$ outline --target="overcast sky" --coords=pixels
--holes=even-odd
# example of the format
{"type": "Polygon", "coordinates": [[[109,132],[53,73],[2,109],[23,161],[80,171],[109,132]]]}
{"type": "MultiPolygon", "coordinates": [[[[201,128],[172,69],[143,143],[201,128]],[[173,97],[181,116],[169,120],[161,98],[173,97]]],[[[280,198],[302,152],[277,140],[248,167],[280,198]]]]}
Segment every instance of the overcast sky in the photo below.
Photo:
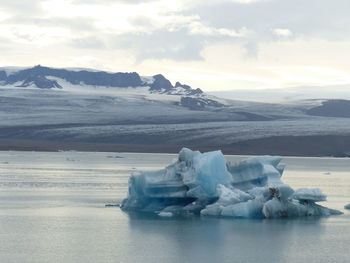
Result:
{"type": "Polygon", "coordinates": [[[350,0],[191,0],[185,1],[161,0],[44,0],[0,0],[0,66],[32,66],[38,64],[56,67],[84,67],[119,72],[136,71],[143,75],[163,74],[173,82],[177,80],[206,91],[240,89],[282,88],[297,86],[329,86],[350,84],[350,0]]]}

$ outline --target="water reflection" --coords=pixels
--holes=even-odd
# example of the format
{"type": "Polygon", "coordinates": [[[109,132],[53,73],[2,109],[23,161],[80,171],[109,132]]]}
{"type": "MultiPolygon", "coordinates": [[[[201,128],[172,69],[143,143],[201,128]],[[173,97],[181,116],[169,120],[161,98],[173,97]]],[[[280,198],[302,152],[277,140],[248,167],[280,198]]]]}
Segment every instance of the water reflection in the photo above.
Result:
{"type": "Polygon", "coordinates": [[[152,262],[156,256],[160,256],[166,262],[285,262],[289,254],[289,250],[297,245],[301,253],[307,248],[308,242],[314,242],[320,239],[324,232],[324,226],[321,219],[268,220],[225,219],[209,218],[163,218],[141,214],[129,214],[129,238],[133,241],[129,251],[143,251],[143,262],[152,262]],[[302,237],[306,234],[309,234],[304,238],[302,237]]]}

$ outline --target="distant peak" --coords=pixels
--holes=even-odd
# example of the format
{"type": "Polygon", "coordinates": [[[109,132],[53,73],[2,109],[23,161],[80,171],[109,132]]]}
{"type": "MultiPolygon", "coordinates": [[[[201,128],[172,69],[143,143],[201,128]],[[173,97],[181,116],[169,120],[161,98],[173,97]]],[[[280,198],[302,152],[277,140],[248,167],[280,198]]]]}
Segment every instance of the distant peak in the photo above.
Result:
{"type": "Polygon", "coordinates": [[[163,93],[171,95],[197,95],[203,93],[200,89],[193,90],[189,85],[183,85],[177,81],[174,87],[171,82],[161,74],[157,74],[151,77],[142,77],[136,72],[125,73],[121,72],[112,73],[103,71],[80,69],[63,69],[46,67],[39,64],[29,68],[23,68],[15,70],[11,70],[4,68],[0,70],[0,85],[11,85],[15,84],[21,87],[26,87],[33,85],[41,89],[64,88],[59,83],[59,78],[74,85],[78,85],[82,84],[94,86],[122,88],[131,87],[149,87],[151,92],[163,93]],[[54,80],[51,79],[53,76],[54,80]]]}

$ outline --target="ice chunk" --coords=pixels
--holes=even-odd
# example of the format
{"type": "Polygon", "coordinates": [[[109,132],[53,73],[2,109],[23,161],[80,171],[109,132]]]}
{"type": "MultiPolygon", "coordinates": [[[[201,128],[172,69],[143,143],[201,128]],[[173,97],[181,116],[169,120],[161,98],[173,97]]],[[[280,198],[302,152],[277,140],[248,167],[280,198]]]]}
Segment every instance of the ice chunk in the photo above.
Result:
{"type": "Polygon", "coordinates": [[[288,185],[284,184],[281,180],[284,165],[280,163],[282,157],[264,156],[250,158],[234,165],[227,163],[221,151],[202,153],[184,148],[180,151],[177,161],[164,169],[153,172],[133,172],[129,180],[128,197],[123,200],[121,207],[124,211],[133,211],[151,212],[161,216],[186,216],[191,215],[214,216],[241,218],[269,218],[315,216],[326,216],[340,213],[339,211],[326,208],[315,203],[326,200],[326,196],[318,189],[308,189],[302,188],[295,191],[288,185]]]}
{"type": "Polygon", "coordinates": [[[209,152],[201,154],[197,152],[192,152],[195,154],[191,154],[189,149],[180,151],[179,160],[184,160],[188,166],[192,164],[192,167],[182,174],[184,184],[190,188],[187,194],[187,196],[193,197],[201,199],[206,199],[210,197],[218,197],[217,186],[220,184],[226,186],[231,186],[232,176],[228,171],[226,165],[226,161],[223,155],[220,151],[209,152]]]}
{"type": "Polygon", "coordinates": [[[190,165],[193,160],[193,158],[195,155],[199,155],[201,153],[198,151],[193,151],[187,148],[183,148],[179,153],[178,161],[180,162],[184,162],[188,165],[190,165]]]}
{"type": "Polygon", "coordinates": [[[155,172],[136,172],[132,174],[129,180],[129,189],[128,198],[124,199],[122,203],[122,208],[128,210],[145,211],[154,212],[163,210],[165,207],[173,205],[186,205],[196,200],[188,197],[186,195],[188,188],[183,183],[181,176],[175,172],[175,167],[169,167],[166,169],[155,172]]]}
{"type": "Polygon", "coordinates": [[[301,203],[295,200],[288,200],[284,201],[274,198],[265,203],[263,209],[263,213],[266,218],[301,217],[310,216],[328,216],[334,214],[339,214],[340,212],[335,210],[329,209],[314,203],[301,203]]]}
{"type": "Polygon", "coordinates": [[[286,200],[292,196],[294,192],[294,190],[288,185],[284,184],[273,187],[270,187],[269,189],[270,195],[279,199],[280,200],[286,200]]]}
{"type": "Polygon", "coordinates": [[[226,187],[223,185],[218,185],[218,187],[217,191],[219,195],[219,198],[217,202],[216,203],[224,206],[240,202],[247,201],[253,198],[252,197],[252,196],[238,189],[230,188],[226,187]]]}
{"type": "Polygon", "coordinates": [[[281,179],[280,179],[284,169],[284,165],[279,164],[282,159],[281,157],[265,156],[260,156],[247,159],[237,164],[228,166],[228,170],[232,175],[232,184],[237,188],[242,190],[246,190],[255,187],[259,187],[269,185],[277,185],[282,184],[281,179]]]}
{"type": "Polygon", "coordinates": [[[173,215],[173,213],[169,212],[159,212],[158,215],[162,217],[172,217],[173,215]]]}
{"type": "Polygon", "coordinates": [[[215,204],[208,205],[203,209],[200,212],[201,215],[206,216],[221,216],[222,212],[222,210],[224,207],[218,204],[214,203],[215,204]]]}
{"type": "Polygon", "coordinates": [[[220,185],[230,186],[232,178],[231,174],[227,171],[226,160],[220,151],[209,152],[204,154],[184,148],[180,152],[178,161],[164,169],[156,172],[147,172],[133,173],[129,180],[129,192],[128,197],[123,201],[122,206],[124,210],[137,210],[146,211],[155,210],[160,211],[169,206],[181,204],[182,205],[187,205],[198,199],[203,200],[203,208],[212,199],[216,199],[220,196],[217,192],[217,186],[220,185]]]}
{"type": "Polygon", "coordinates": [[[225,217],[247,218],[263,218],[262,210],[264,202],[266,201],[264,198],[260,197],[261,198],[256,198],[252,200],[248,200],[247,202],[243,202],[236,204],[227,206],[223,208],[222,207],[222,211],[221,215],[225,217]]]}
{"type": "Polygon", "coordinates": [[[226,187],[222,185],[218,185],[218,187],[217,191],[219,195],[219,199],[214,203],[206,206],[201,212],[202,215],[206,215],[217,216],[221,215],[222,210],[224,207],[238,203],[247,201],[254,198],[249,194],[244,192],[238,189],[230,188],[226,187]]]}
{"type": "Polygon", "coordinates": [[[266,197],[271,195],[271,192],[269,188],[267,187],[255,187],[247,191],[248,193],[254,197],[258,197],[262,196],[266,197]]]}
{"type": "Polygon", "coordinates": [[[293,198],[297,200],[302,200],[316,202],[322,201],[326,201],[326,195],[324,195],[320,189],[316,188],[310,189],[305,188],[301,188],[297,190],[296,190],[293,195],[293,198]]]}

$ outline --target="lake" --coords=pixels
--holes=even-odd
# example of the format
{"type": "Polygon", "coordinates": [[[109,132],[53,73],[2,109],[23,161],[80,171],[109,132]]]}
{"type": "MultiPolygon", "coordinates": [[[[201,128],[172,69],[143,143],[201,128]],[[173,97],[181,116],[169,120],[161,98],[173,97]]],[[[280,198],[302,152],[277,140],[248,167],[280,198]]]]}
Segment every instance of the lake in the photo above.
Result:
{"type": "MultiPolygon", "coordinates": [[[[287,164],[282,180],[294,188],[305,187],[320,187],[328,196],[328,201],[323,205],[343,211],[344,215],[316,219],[264,220],[201,218],[182,219],[165,218],[127,214],[116,207],[105,207],[105,204],[117,204],[126,196],[128,177],[133,170],[153,170],[162,168],[172,162],[178,156],[171,154],[152,154],[85,152],[8,152],[0,152],[0,262],[8,263],[13,262],[126,262],[275,262],[349,262],[350,222],[350,211],[343,209],[344,205],[350,203],[350,158],[305,158],[287,157],[282,161],[287,164]]],[[[226,156],[233,163],[245,157],[239,156],[226,156]]]]}

